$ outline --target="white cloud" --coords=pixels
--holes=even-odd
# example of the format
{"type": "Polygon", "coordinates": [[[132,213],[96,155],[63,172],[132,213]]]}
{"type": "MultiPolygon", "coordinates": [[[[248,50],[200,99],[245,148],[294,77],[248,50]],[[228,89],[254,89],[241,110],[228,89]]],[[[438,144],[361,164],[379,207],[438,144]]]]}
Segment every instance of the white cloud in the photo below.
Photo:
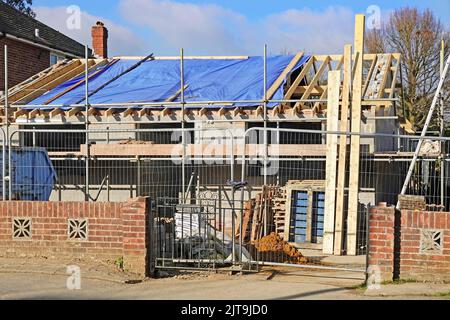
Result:
{"type": "Polygon", "coordinates": [[[146,53],[145,42],[134,34],[130,29],[103,18],[94,16],[81,10],[80,28],[69,28],[67,25],[67,21],[71,15],[67,12],[67,7],[36,7],[32,9],[36,12],[38,20],[68,36],[83,44],[88,44],[91,48],[91,27],[99,20],[104,22],[109,31],[109,38],[108,43],[110,56],[117,55],[137,55],[146,53]]]}
{"type": "Polygon", "coordinates": [[[81,43],[91,44],[91,35],[90,28],[99,20],[103,21],[109,30],[109,55],[143,55],[153,52],[157,55],[169,55],[178,54],[179,48],[184,47],[187,54],[261,55],[264,44],[268,44],[270,53],[293,52],[300,50],[317,54],[342,52],[344,43],[352,43],[354,15],[350,8],[331,6],[321,11],[312,10],[308,8],[287,10],[262,17],[258,20],[252,22],[242,14],[215,4],[197,4],[167,0],[120,0],[118,9],[127,23],[139,29],[139,37],[129,28],[104,18],[94,16],[85,11],[81,11],[81,29],[68,29],[67,24],[68,15],[66,7],[34,7],[38,19],[81,43]]]}
{"type": "Polygon", "coordinates": [[[353,33],[354,15],[351,10],[341,7],[329,7],[324,11],[313,11],[309,9],[298,10],[294,9],[289,10],[266,17],[264,22],[267,38],[273,46],[278,49],[285,48],[290,51],[295,50],[304,50],[308,52],[317,54],[330,53],[338,53],[343,51],[343,46],[347,43],[352,43],[353,39],[353,33]]]}
{"type": "Polygon", "coordinates": [[[190,54],[261,54],[263,44],[267,43],[271,53],[278,53],[282,51],[290,51],[305,50],[311,53],[337,53],[342,51],[345,43],[352,43],[354,14],[350,9],[342,7],[329,7],[323,11],[314,11],[307,8],[300,10],[294,9],[272,14],[257,21],[250,21],[241,14],[217,5],[184,3],[168,0],[121,0],[119,7],[120,11],[125,19],[139,27],[147,27],[157,41],[152,43],[156,54],[166,54],[165,49],[175,53],[182,46],[190,54]]]}
{"type": "Polygon", "coordinates": [[[147,27],[160,36],[162,40],[175,49],[182,47],[193,49],[194,48],[210,50],[214,49],[222,53],[230,53],[239,49],[240,45],[235,34],[233,34],[233,27],[245,24],[245,17],[216,5],[199,5],[167,1],[137,0],[126,0],[120,2],[119,9],[123,16],[129,21],[143,27],[147,27]]]}

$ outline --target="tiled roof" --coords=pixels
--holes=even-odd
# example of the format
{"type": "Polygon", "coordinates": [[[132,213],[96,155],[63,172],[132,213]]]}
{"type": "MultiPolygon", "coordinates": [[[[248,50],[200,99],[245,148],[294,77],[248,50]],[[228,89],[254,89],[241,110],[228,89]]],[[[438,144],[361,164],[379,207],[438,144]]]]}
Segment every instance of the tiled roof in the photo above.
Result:
{"type": "Polygon", "coordinates": [[[42,23],[35,19],[24,14],[12,7],[0,1],[0,33],[5,33],[27,40],[50,47],[50,48],[55,49],[81,57],[84,57],[85,53],[84,45],[74,40],[54,29],[42,23]],[[35,29],[39,29],[39,37],[35,37],[35,29]]]}

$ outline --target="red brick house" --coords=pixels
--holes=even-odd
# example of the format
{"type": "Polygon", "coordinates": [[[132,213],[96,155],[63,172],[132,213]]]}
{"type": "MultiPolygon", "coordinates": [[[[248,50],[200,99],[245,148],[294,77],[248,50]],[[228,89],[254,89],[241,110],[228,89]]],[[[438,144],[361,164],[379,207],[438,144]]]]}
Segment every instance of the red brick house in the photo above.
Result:
{"type": "MultiPolygon", "coordinates": [[[[4,68],[4,46],[8,45],[8,84],[9,88],[27,79],[63,59],[80,58],[85,56],[85,49],[84,45],[70,38],[56,30],[22,13],[10,6],[0,1],[0,91],[4,90],[5,83],[4,68]]],[[[92,52],[90,49],[89,53],[91,56],[92,52]]]]}

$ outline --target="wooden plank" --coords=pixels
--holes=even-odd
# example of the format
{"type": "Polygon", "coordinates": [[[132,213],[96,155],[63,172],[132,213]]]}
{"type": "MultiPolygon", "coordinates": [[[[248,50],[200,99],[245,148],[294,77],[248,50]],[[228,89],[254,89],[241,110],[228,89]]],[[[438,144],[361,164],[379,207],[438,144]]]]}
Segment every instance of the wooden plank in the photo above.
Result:
{"type": "MultiPolygon", "coordinates": [[[[49,104],[72,90],[85,83],[86,78],[84,78],[79,81],[71,86],[67,88],[53,97],[44,102],[45,105],[49,104]]],[[[89,68],[88,72],[90,72],[94,68],[100,67],[106,64],[109,60],[105,59],[100,62],[96,64],[89,68]]],[[[95,76],[105,71],[105,69],[101,69],[94,72],[88,76],[88,80],[95,76]]],[[[114,60],[109,63],[109,65],[111,65],[115,64],[118,60],[114,60]]]]}
{"type": "Polygon", "coordinates": [[[127,108],[123,113],[123,117],[126,117],[132,115],[137,112],[137,109],[133,108],[127,108]]]}
{"type": "MultiPolygon", "coordinates": [[[[252,242],[256,240],[260,222],[259,223],[259,218],[261,213],[262,193],[258,193],[256,196],[255,210],[253,214],[252,225],[250,237],[250,241],[252,242]]],[[[263,185],[263,189],[264,191],[264,187],[263,185]]]]}
{"type": "Polygon", "coordinates": [[[224,107],[220,108],[218,113],[221,117],[227,114],[228,112],[229,111],[225,108],[224,107]]]}
{"type": "MultiPolygon", "coordinates": [[[[310,94],[313,95],[320,95],[326,92],[326,86],[322,86],[316,85],[311,90],[310,94]]],[[[305,85],[307,86],[298,86],[296,89],[294,94],[297,95],[302,95],[308,90],[309,86],[305,85]]]]}
{"type": "MultiPolygon", "coordinates": [[[[83,73],[85,68],[84,64],[80,65],[64,74],[50,82],[37,89],[26,95],[15,103],[22,104],[26,104],[45,93],[59,85],[83,73]]],[[[93,60],[89,60],[88,66],[91,66],[96,62],[93,60]]]]}
{"type": "Polygon", "coordinates": [[[168,116],[172,114],[172,110],[168,108],[165,108],[162,112],[162,116],[168,116]]]}
{"type": "Polygon", "coordinates": [[[276,80],[275,81],[268,90],[267,93],[267,99],[270,100],[285,80],[288,75],[293,69],[303,56],[305,52],[298,52],[276,80]]]}
{"type": "Polygon", "coordinates": [[[202,107],[199,111],[199,115],[202,116],[206,116],[209,112],[208,108],[203,107],[203,109],[202,107]]]}
{"type": "Polygon", "coordinates": [[[250,200],[246,202],[244,212],[243,222],[242,227],[243,233],[242,238],[244,243],[245,243],[250,240],[249,239],[250,235],[249,234],[249,228],[250,222],[253,217],[254,201],[255,200],[250,200]]]}
{"type": "MultiPolygon", "coordinates": [[[[125,145],[115,144],[96,144],[91,147],[91,154],[98,156],[160,156],[181,155],[184,147],[180,144],[175,145],[171,144],[129,144],[125,145]]],[[[269,145],[268,152],[270,156],[299,156],[324,157],[326,153],[326,145],[308,145],[308,148],[301,144],[292,145],[284,144],[279,145],[269,145]]],[[[207,144],[190,144],[186,146],[186,154],[192,156],[229,156],[231,149],[231,145],[227,144],[220,144],[212,146],[207,144]]],[[[248,144],[244,146],[234,144],[234,155],[242,155],[245,149],[245,154],[251,156],[261,156],[264,151],[264,146],[256,144],[248,144]]],[[[83,150],[84,145],[80,146],[83,150]]]]}
{"type": "Polygon", "coordinates": [[[279,106],[275,106],[272,110],[272,112],[271,112],[273,117],[274,117],[282,113],[282,111],[280,107],[279,106]]]}
{"type": "MultiPolygon", "coordinates": [[[[334,242],[335,211],[336,189],[336,172],[337,146],[338,136],[335,134],[327,134],[326,174],[325,197],[324,224],[323,245],[323,253],[328,254],[333,254],[334,242]]],[[[328,96],[327,119],[327,131],[338,131],[339,116],[340,82],[340,71],[328,71],[328,96]]]]}
{"type": "Polygon", "coordinates": [[[99,114],[99,110],[95,108],[91,107],[88,110],[88,115],[90,116],[94,116],[99,114]]]}
{"type": "Polygon", "coordinates": [[[371,64],[371,66],[367,75],[366,80],[363,91],[362,96],[363,97],[365,97],[367,92],[368,87],[370,83],[371,78],[374,70],[376,66],[377,61],[377,57],[376,55],[371,64]]]}
{"type": "Polygon", "coordinates": [[[392,99],[394,97],[396,85],[398,83],[396,82],[400,67],[401,63],[401,57],[399,57],[396,61],[396,65],[394,69],[392,79],[391,86],[388,99],[392,99]]]}
{"type": "MultiPolygon", "coordinates": [[[[11,97],[21,91],[27,90],[25,89],[33,85],[41,79],[46,76],[58,69],[61,68],[66,65],[75,62],[72,60],[73,61],[67,60],[63,60],[34,75],[9,89],[9,96],[7,97],[11,97]]],[[[4,94],[0,95],[0,103],[4,102],[4,94]]]]}
{"type": "Polygon", "coordinates": [[[382,81],[381,81],[379,89],[377,98],[379,99],[384,97],[386,86],[389,77],[390,71],[389,73],[392,62],[392,58],[393,58],[392,54],[388,54],[388,57],[386,61],[386,65],[384,66],[385,70],[382,81]]]}
{"type": "Polygon", "coordinates": [[[258,106],[256,110],[256,116],[260,116],[264,115],[264,108],[262,106],[258,106]]]}
{"type": "Polygon", "coordinates": [[[73,108],[69,110],[68,115],[71,116],[75,116],[83,110],[83,108],[79,107],[75,107],[77,108],[73,108]]]}
{"type": "MultiPolygon", "coordinates": [[[[311,81],[307,89],[304,93],[301,98],[303,100],[308,99],[313,89],[318,83],[320,78],[324,72],[330,60],[330,58],[329,57],[324,60],[311,81]]],[[[305,103],[301,102],[297,102],[296,105],[301,105],[303,108],[304,104],[305,103]]]]}
{"type": "Polygon", "coordinates": [[[286,93],[284,99],[287,100],[291,99],[292,96],[295,92],[298,86],[303,79],[309,71],[314,62],[314,58],[312,56],[305,65],[300,73],[296,78],[286,93]]]}
{"type": "MultiPolygon", "coordinates": [[[[320,97],[320,100],[323,100],[327,98],[327,94],[328,92],[327,87],[326,85],[319,87],[322,89],[322,93],[320,97]]],[[[313,110],[315,112],[319,112],[324,104],[320,102],[316,102],[314,105],[313,110]]],[[[335,70],[341,70],[343,64],[344,58],[343,56],[342,56],[337,65],[335,70]]],[[[332,69],[331,65],[329,64],[329,70],[331,71],[332,69]]],[[[330,63],[332,62],[331,58],[329,63],[330,63]]],[[[315,92],[311,92],[312,95],[315,92]]]]}
{"type": "MultiPolygon", "coordinates": [[[[347,228],[347,255],[356,255],[356,246],[358,209],[359,187],[360,155],[360,135],[351,135],[350,164],[349,188],[348,205],[347,228]]],[[[363,78],[363,64],[364,44],[365,22],[365,16],[361,14],[356,15],[355,28],[354,50],[357,58],[355,61],[355,71],[353,81],[352,103],[351,120],[351,133],[361,133],[361,106],[363,78]]]]}
{"type": "Polygon", "coordinates": [[[32,92],[42,87],[67,73],[71,70],[76,68],[82,64],[80,60],[74,60],[69,63],[59,68],[48,74],[44,75],[35,81],[24,87],[15,93],[8,97],[9,101],[11,104],[16,102],[32,92]]]}
{"type": "Polygon", "coordinates": [[[305,241],[310,243],[312,242],[313,228],[313,192],[312,190],[308,190],[308,204],[307,208],[306,225],[306,237],[305,241]]]}
{"type": "Polygon", "coordinates": [[[28,113],[29,118],[34,118],[42,113],[41,112],[39,109],[35,109],[31,111],[30,110],[29,115],[28,113]]]}
{"type": "Polygon", "coordinates": [[[50,117],[54,117],[58,115],[63,114],[64,116],[65,112],[59,108],[56,108],[54,109],[50,112],[50,117]]]}
{"type": "MultiPolygon", "coordinates": [[[[120,111],[115,108],[110,108],[105,111],[105,114],[108,118],[108,116],[112,116],[119,113],[119,112],[120,111]]],[[[124,114],[123,116],[126,117],[127,115],[125,113],[126,112],[128,111],[125,111],[124,114]]]]}
{"type": "MultiPolygon", "coordinates": [[[[347,152],[347,135],[341,135],[339,139],[338,173],[337,180],[336,209],[335,228],[334,255],[341,255],[344,242],[344,234],[343,229],[345,220],[344,211],[344,196],[346,176],[347,152]]],[[[351,80],[352,76],[351,71],[351,63],[352,65],[351,57],[352,45],[345,45],[344,50],[344,73],[341,111],[340,130],[342,132],[348,132],[349,104],[350,100],[351,80]]]]}
{"type": "Polygon", "coordinates": [[[240,107],[236,107],[233,111],[233,116],[235,117],[243,113],[242,108],[240,107]]]}
{"type": "MultiPolygon", "coordinates": [[[[181,88],[177,90],[172,96],[165,100],[167,102],[172,102],[176,100],[181,94],[182,91],[181,88]]],[[[190,86],[187,84],[185,85],[184,86],[184,90],[185,90],[190,86]]]]}
{"type": "Polygon", "coordinates": [[[21,108],[17,110],[18,111],[13,112],[13,118],[16,119],[21,116],[26,115],[28,116],[29,110],[26,110],[21,108]]]}
{"type": "Polygon", "coordinates": [[[293,116],[300,114],[302,109],[301,110],[301,106],[294,106],[292,109],[292,115],[295,115],[293,116]]]}
{"type": "MultiPolygon", "coordinates": [[[[312,108],[313,112],[317,112],[320,111],[322,104],[321,102],[316,102],[312,108]]],[[[322,95],[320,96],[320,100],[323,100],[327,98],[328,90],[327,91],[328,87],[326,86],[324,86],[324,89],[322,95]]]]}
{"type": "Polygon", "coordinates": [[[139,117],[143,117],[150,114],[150,112],[149,114],[150,110],[146,108],[143,108],[138,111],[138,115],[139,117]]]}

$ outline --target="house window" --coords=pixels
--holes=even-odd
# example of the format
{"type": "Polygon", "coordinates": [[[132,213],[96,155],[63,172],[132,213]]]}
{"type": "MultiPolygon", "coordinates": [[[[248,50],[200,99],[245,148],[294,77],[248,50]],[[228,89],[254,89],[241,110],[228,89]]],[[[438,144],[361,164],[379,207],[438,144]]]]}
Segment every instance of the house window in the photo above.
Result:
{"type": "Polygon", "coordinates": [[[50,53],[50,65],[54,65],[60,61],[64,60],[65,57],[64,56],[53,53],[50,53]]]}

